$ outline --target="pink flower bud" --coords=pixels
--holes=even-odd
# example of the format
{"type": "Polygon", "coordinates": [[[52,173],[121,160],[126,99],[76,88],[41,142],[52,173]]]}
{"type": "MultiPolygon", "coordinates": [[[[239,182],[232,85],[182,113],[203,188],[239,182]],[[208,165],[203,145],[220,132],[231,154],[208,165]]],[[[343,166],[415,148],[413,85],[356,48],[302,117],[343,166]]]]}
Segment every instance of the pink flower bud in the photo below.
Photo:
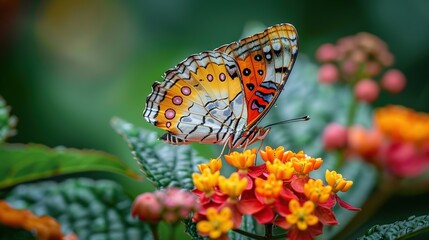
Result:
{"type": "Polygon", "coordinates": [[[196,210],[198,206],[196,198],[194,194],[188,191],[182,189],[176,188],[169,188],[163,191],[162,190],[163,196],[160,198],[165,210],[162,219],[167,222],[176,222],[181,219],[188,217],[190,213],[196,210]]]}
{"type": "Polygon", "coordinates": [[[346,146],[347,142],[347,130],[343,125],[336,123],[331,123],[325,127],[322,138],[324,147],[326,150],[330,150],[342,148],[346,146]]]}
{"type": "Polygon", "coordinates": [[[370,103],[376,100],[379,94],[379,88],[377,84],[374,80],[368,79],[363,79],[365,80],[360,80],[356,85],[354,91],[356,99],[363,102],[370,103]]]}
{"type": "Polygon", "coordinates": [[[371,76],[375,76],[380,73],[381,69],[381,65],[378,62],[374,61],[368,61],[366,64],[365,69],[366,73],[370,75],[371,76]]]}
{"type": "Polygon", "coordinates": [[[161,218],[161,214],[163,210],[163,208],[154,193],[145,193],[140,195],[135,199],[135,200],[132,206],[132,214],[134,217],[137,216],[139,217],[141,221],[148,221],[152,222],[159,221],[161,218]]]}
{"type": "Polygon", "coordinates": [[[356,73],[358,68],[357,64],[352,60],[348,59],[349,60],[344,61],[341,66],[343,70],[346,74],[350,76],[356,73]]]}
{"type": "Polygon", "coordinates": [[[392,93],[398,93],[402,91],[405,86],[406,82],[406,79],[404,75],[401,71],[394,69],[390,69],[392,70],[389,70],[384,74],[382,78],[381,83],[382,88],[383,88],[392,93]]]}
{"type": "Polygon", "coordinates": [[[319,82],[325,84],[329,84],[333,83],[338,80],[339,76],[339,73],[337,67],[333,64],[327,63],[329,64],[323,64],[320,68],[318,74],[319,82]]]}
{"type": "Polygon", "coordinates": [[[336,60],[338,56],[338,51],[335,46],[335,45],[327,43],[328,44],[324,44],[319,47],[316,52],[316,59],[321,62],[324,62],[336,60]]]}

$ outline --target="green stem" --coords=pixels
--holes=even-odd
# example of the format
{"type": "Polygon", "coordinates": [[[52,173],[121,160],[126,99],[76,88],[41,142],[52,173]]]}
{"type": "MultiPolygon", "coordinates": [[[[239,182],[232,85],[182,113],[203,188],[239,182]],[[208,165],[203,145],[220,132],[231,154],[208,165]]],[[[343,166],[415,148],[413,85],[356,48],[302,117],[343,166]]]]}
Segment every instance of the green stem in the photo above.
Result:
{"type": "Polygon", "coordinates": [[[271,239],[272,235],[272,229],[273,225],[272,223],[268,223],[266,224],[265,225],[265,236],[267,239],[271,239]]]}
{"type": "Polygon", "coordinates": [[[355,97],[354,95],[350,96],[352,97],[350,106],[348,110],[348,112],[346,126],[349,127],[354,123],[355,118],[357,110],[358,102],[355,97]]]}
{"type": "Polygon", "coordinates": [[[265,236],[262,236],[247,232],[240,229],[233,229],[233,231],[238,233],[244,236],[254,239],[264,240],[266,239],[265,236]]]}
{"type": "Polygon", "coordinates": [[[158,228],[158,223],[148,223],[150,229],[152,234],[152,236],[154,240],[159,240],[160,238],[159,239],[158,228]]]}
{"type": "MultiPolygon", "coordinates": [[[[355,98],[354,95],[351,95],[351,101],[350,106],[348,110],[346,122],[346,127],[348,127],[352,126],[355,120],[356,114],[357,112],[358,102],[355,98]]],[[[339,170],[344,163],[346,159],[346,149],[341,149],[336,152],[336,161],[334,167],[335,170],[339,170]]]]}
{"type": "Polygon", "coordinates": [[[172,240],[176,239],[175,238],[176,233],[175,235],[175,233],[179,222],[174,222],[176,223],[172,223],[171,226],[171,230],[169,235],[169,239],[172,240]]]}
{"type": "Polygon", "coordinates": [[[233,229],[233,231],[253,239],[264,240],[283,239],[285,239],[286,235],[287,234],[276,235],[272,235],[272,230],[273,224],[271,223],[267,223],[269,224],[265,224],[265,236],[258,235],[244,231],[240,229],[233,229]]]}
{"type": "Polygon", "coordinates": [[[346,157],[346,153],[344,149],[339,149],[341,150],[336,150],[335,153],[335,163],[333,167],[334,170],[339,171],[340,169],[340,168],[344,162],[346,157]]]}

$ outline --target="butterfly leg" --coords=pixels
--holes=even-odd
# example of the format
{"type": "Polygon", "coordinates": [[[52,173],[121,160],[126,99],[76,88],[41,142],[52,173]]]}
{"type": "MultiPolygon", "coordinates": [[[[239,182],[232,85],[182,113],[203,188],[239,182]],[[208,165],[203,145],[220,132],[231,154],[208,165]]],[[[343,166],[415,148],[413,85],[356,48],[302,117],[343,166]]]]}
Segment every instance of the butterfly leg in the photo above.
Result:
{"type": "Polygon", "coordinates": [[[263,145],[264,139],[261,139],[260,142],[260,144],[257,151],[258,153],[260,151],[263,145]]]}
{"type": "MultiPolygon", "coordinates": [[[[225,143],[223,145],[222,150],[219,156],[218,155],[218,159],[220,159],[225,151],[227,145],[231,146],[232,143],[232,137],[230,136],[226,142],[225,140],[225,143]]],[[[231,151],[231,147],[229,149],[229,153],[228,153],[229,155],[231,151]]]]}

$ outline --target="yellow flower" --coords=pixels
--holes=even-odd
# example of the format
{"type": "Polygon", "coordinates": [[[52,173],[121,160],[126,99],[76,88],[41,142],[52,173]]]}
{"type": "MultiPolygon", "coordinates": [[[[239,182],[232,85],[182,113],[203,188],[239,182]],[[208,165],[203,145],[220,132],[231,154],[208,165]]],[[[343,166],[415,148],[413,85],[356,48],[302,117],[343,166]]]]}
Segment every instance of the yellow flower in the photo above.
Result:
{"type": "Polygon", "coordinates": [[[429,142],[429,114],[425,113],[417,112],[412,109],[407,108],[400,106],[391,105],[383,108],[378,108],[374,113],[374,122],[376,127],[386,136],[393,140],[406,142],[414,144],[418,146],[429,142]]]}
{"type": "Polygon", "coordinates": [[[335,193],[337,193],[339,191],[345,192],[348,191],[353,184],[353,181],[347,180],[346,179],[342,177],[342,175],[337,173],[336,171],[332,171],[326,170],[325,174],[325,178],[329,186],[330,185],[332,187],[332,191],[335,193]]]}
{"type": "Polygon", "coordinates": [[[312,214],[314,210],[315,207],[313,202],[311,201],[307,201],[301,206],[299,202],[297,200],[293,199],[289,202],[289,208],[291,212],[291,214],[286,215],[286,221],[292,225],[296,225],[299,230],[303,231],[307,230],[308,226],[310,226],[314,225],[318,223],[318,218],[314,215],[312,214]]]}
{"type": "Polygon", "coordinates": [[[266,203],[269,204],[273,202],[279,195],[283,185],[283,181],[281,180],[276,179],[276,178],[274,174],[270,174],[267,180],[264,180],[260,178],[256,178],[255,180],[256,190],[255,188],[256,193],[263,197],[264,197],[266,203]]]}
{"type": "Polygon", "coordinates": [[[298,174],[304,175],[308,175],[308,173],[319,168],[323,162],[324,161],[320,158],[313,158],[307,155],[302,151],[299,152],[294,155],[296,156],[291,158],[291,161],[295,170],[298,174]]]}
{"type": "Polygon", "coordinates": [[[231,200],[236,200],[238,196],[240,196],[245,189],[247,185],[248,181],[247,178],[242,178],[240,179],[239,175],[236,171],[235,173],[231,174],[230,178],[225,178],[224,176],[220,176],[218,184],[220,189],[224,194],[228,195],[231,200]]]}
{"type": "Polygon", "coordinates": [[[194,173],[193,172],[192,177],[195,188],[203,192],[208,196],[210,196],[215,191],[213,191],[215,186],[216,187],[218,183],[218,179],[220,175],[220,172],[218,171],[214,173],[212,173],[210,169],[206,168],[203,172],[202,174],[194,173]]]}
{"type": "Polygon", "coordinates": [[[327,201],[330,196],[332,188],[331,186],[323,186],[323,182],[319,179],[315,180],[313,179],[309,179],[309,181],[305,184],[304,185],[304,193],[307,198],[312,201],[315,202],[323,203],[327,201]]]}
{"type": "Polygon", "coordinates": [[[274,174],[277,179],[283,180],[291,178],[294,172],[294,169],[291,162],[288,162],[284,163],[280,160],[279,159],[275,159],[273,162],[267,161],[266,164],[267,169],[268,173],[273,174],[274,174]]]}
{"type": "Polygon", "coordinates": [[[256,154],[256,149],[251,149],[253,150],[247,150],[242,153],[234,152],[230,154],[225,156],[226,161],[231,165],[239,169],[239,171],[243,172],[247,172],[247,169],[255,164],[256,154]]]}
{"type": "Polygon", "coordinates": [[[204,170],[205,169],[207,168],[210,169],[212,173],[214,173],[218,171],[222,168],[222,160],[219,158],[215,159],[212,159],[208,162],[210,163],[199,164],[198,167],[199,170],[202,174],[204,170]]]}
{"type": "Polygon", "coordinates": [[[207,220],[203,220],[197,223],[197,229],[201,235],[207,236],[211,239],[217,239],[221,237],[226,234],[229,230],[233,228],[232,214],[231,210],[227,207],[221,209],[220,214],[214,207],[209,207],[206,212],[207,220]]]}

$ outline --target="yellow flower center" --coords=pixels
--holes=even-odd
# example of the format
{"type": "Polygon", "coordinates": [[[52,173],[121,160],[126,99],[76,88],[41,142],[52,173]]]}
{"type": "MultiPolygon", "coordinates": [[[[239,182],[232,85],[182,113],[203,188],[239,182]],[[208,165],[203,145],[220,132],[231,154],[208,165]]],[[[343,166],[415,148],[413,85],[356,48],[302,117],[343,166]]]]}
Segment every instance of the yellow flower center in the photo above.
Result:
{"type": "Polygon", "coordinates": [[[195,188],[203,192],[208,196],[210,196],[214,191],[214,187],[216,187],[218,183],[219,175],[220,177],[220,172],[218,171],[214,173],[212,173],[210,169],[206,168],[202,173],[203,174],[194,173],[193,172],[192,177],[195,188]]]}
{"type": "Polygon", "coordinates": [[[299,230],[303,231],[307,230],[308,226],[310,226],[314,225],[318,223],[318,218],[314,215],[312,214],[314,210],[315,207],[313,202],[311,201],[307,201],[301,206],[299,202],[297,200],[293,199],[289,202],[289,208],[291,212],[291,214],[286,215],[286,221],[292,225],[296,225],[299,230]]]}
{"type": "Polygon", "coordinates": [[[273,162],[267,161],[266,164],[267,169],[268,173],[273,174],[274,174],[277,179],[283,180],[291,178],[294,172],[294,167],[293,167],[291,162],[287,162],[285,163],[280,160],[276,158],[273,162]]]}
{"type": "Polygon", "coordinates": [[[291,159],[292,164],[296,172],[301,175],[308,175],[311,171],[316,170],[320,167],[323,162],[324,161],[320,158],[313,158],[307,155],[302,151],[300,151],[293,157],[291,159]]]}
{"type": "Polygon", "coordinates": [[[332,188],[331,186],[323,186],[323,182],[319,179],[315,180],[313,179],[309,179],[309,180],[304,186],[304,193],[307,198],[314,202],[316,202],[323,203],[327,201],[330,196],[332,188]]]}
{"type": "Polygon", "coordinates": [[[237,200],[238,196],[240,196],[245,189],[247,185],[248,181],[245,177],[240,179],[239,175],[236,171],[235,173],[231,174],[230,178],[225,178],[224,176],[220,176],[219,179],[218,184],[221,191],[225,194],[229,196],[230,200],[237,200]]]}
{"type": "Polygon", "coordinates": [[[264,180],[260,178],[255,179],[256,190],[255,188],[256,193],[265,198],[265,203],[269,204],[273,202],[279,195],[283,185],[283,181],[281,180],[277,180],[275,174],[270,174],[267,180],[264,180]]]}
{"type": "Polygon", "coordinates": [[[207,220],[203,220],[198,222],[196,227],[200,234],[204,236],[209,236],[210,239],[215,239],[219,238],[233,228],[232,213],[228,207],[222,208],[219,213],[215,208],[209,207],[206,212],[207,220]]]}

